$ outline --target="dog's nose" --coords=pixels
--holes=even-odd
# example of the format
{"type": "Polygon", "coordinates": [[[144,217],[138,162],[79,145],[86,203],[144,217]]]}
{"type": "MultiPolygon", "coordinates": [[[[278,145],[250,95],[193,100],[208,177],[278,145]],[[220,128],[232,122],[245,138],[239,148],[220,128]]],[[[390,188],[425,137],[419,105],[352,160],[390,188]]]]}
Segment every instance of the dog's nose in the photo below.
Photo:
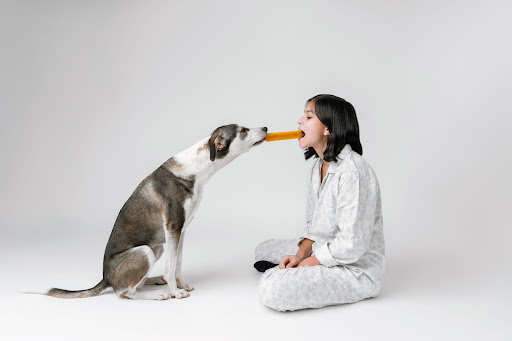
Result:
{"type": "Polygon", "coordinates": [[[263,127],[262,130],[266,132],[267,132],[268,128],[267,130],[267,127],[263,127]]]}

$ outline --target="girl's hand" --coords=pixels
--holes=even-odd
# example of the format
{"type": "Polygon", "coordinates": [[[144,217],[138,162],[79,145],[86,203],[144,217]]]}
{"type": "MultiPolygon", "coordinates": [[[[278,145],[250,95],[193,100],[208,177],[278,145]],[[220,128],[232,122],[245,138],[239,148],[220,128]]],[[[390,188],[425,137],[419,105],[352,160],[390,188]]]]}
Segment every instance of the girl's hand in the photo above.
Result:
{"type": "Polygon", "coordinates": [[[281,269],[290,268],[297,266],[304,258],[297,255],[286,255],[284,256],[283,256],[279,265],[280,270],[281,269]]]}
{"type": "Polygon", "coordinates": [[[321,264],[316,257],[316,256],[313,255],[313,256],[307,258],[303,260],[297,265],[298,267],[305,266],[312,266],[321,265],[321,264]]]}

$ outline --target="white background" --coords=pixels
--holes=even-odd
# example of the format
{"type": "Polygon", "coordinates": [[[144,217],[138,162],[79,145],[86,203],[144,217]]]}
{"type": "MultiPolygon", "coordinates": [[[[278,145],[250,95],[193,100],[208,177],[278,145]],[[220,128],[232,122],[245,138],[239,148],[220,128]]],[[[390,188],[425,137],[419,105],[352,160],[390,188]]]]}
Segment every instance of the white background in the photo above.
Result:
{"type": "Polygon", "coordinates": [[[511,113],[511,3],[506,1],[160,1],[0,1],[0,254],[2,274],[0,332],[9,339],[136,339],[155,337],[190,339],[394,339],[510,339],[511,278],[510,271],[510,196],[512,192],[511,113]],[[282,314],[262,306],[255,297],[259,274],[252,268],[254,247],[268,238],[295,238],[304,227],[305,185],[307,165],[296,140],[263,144],[220,171],[207,185],[201,207],[187,232],[183,275],[197,288],[188,299],[159,302],[121,301],[111,292],[92,299],[66,300],[16,293],[21,288],[41,289],[54,286],[69,289],[86,289],[96,284],[101,277],[103,251],[118,211],[140,181],[164,161],[209,134],[220,125],[236,123],[251,127],[268,126],[269,132],[295,130],[307,99],[319,93],[333,93],[353,103],[358,115],[365,157],[375,170],[381,183],[387,262],[386,279],[380,297],[355,304],[282,314]]]}

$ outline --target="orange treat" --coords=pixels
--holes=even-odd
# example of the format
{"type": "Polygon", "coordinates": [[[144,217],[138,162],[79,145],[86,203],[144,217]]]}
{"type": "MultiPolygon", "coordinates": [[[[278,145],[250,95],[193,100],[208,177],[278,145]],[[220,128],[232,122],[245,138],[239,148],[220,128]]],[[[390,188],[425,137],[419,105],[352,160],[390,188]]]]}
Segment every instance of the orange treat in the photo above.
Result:
{"type": "Polygon", "coordinates": [[[266,136],[266,141],[268,142],[281,140],[292,139],[301,138],[302,136],[302,131],[300,130],[296,130],[298,131],[284,132],[272,133],[268,133],[266,136]]]}

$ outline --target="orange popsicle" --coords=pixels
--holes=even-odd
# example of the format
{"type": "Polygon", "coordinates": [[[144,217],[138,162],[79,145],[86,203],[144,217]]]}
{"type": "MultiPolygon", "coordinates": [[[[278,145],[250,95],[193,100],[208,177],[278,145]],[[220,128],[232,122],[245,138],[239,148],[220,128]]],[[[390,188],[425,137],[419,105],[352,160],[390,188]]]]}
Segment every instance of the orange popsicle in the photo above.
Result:
{"type": "Polygon", "coordinates": [[[266,136],[266,141],[268,142],[281,140],[292,139],[300,138],[302,137],[302,133],[301,129],[296,131],[284,132],[272,133],[268,133],[266,136]]]}

